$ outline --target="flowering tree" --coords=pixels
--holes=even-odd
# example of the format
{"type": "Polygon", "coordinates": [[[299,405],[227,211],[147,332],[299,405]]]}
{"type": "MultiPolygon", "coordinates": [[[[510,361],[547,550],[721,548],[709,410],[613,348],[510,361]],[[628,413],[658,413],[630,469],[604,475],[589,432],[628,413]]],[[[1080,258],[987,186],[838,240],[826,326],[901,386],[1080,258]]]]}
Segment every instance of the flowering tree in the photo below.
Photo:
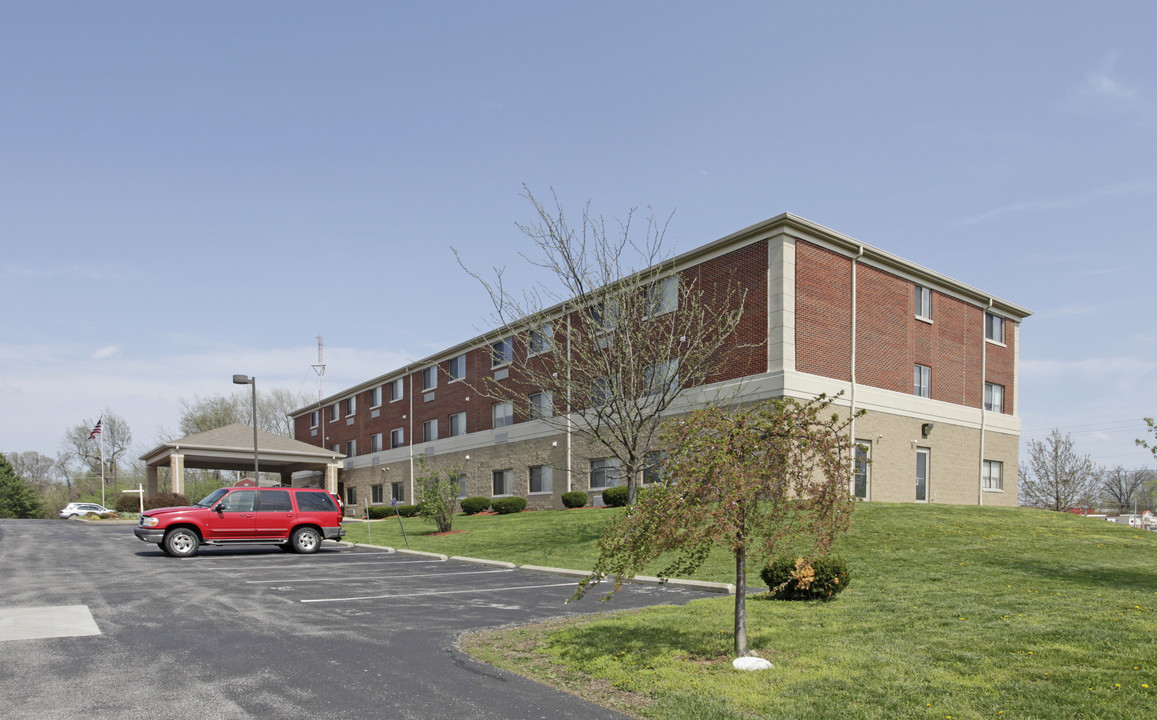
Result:
{"type": "Polygon", "coordinates": [[[691,574],[703,564],[713,546],[724,546],[734,555],[736,584],[734,638],[736,655],[747,655],[745,599],[748,559],[770,559],[776,552],[788,549],[807,560],[827,551],[836,535],[847,530],[855,501],[848,491],[852,452],[846,421],[833,414],[823,417],[831,402],[824,394],[804,403],[785,398],[734,412],[711,406],[665,424],[660,440],[669,455],[663,464],[663,481],[640,495],[640,501],[606,525],[600,544],[600,554],[592,574],[580,584],[576,599],[607,577],[614,577],[614,587],[604,600],[650,562],[667,553],[668,562],[658,575],[665,577],[691,574]]]}

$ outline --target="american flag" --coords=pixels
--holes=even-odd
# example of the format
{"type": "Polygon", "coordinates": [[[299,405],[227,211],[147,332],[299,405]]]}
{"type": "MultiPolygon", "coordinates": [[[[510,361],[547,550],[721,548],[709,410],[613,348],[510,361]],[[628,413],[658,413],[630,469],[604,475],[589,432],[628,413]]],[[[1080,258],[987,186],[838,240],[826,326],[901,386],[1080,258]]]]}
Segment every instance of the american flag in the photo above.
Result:
{"type": "Polygon", "coordinates": [[[97,423],[92,430],[88,439],[91,440],[95,439],[97,435],[101,434],[102,430],[102,418],[97,423]]]}

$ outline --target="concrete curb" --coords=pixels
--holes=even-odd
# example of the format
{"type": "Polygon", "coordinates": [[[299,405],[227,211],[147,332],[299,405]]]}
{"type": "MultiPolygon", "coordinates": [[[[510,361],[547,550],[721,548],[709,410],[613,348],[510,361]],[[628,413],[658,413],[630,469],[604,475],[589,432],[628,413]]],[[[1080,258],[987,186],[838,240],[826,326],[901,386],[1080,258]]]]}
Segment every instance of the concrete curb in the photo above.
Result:
{"type": "Polygon", "coordinates": [[[395,553],[429,558],[444,561],[448,561],[448,556],[443,554],[404,549],[394,549],[395,553]]]}
{"type": "Polygon", "coordinates": [[[517,566],[524,570],[565,576],[579,578],[584,578],[590,575],[589,571],[558,568],[530,565],[517,566]]]}
{"type": "Polygon", "coordinates": [[[461,556],[450,556],[449,560],[507,569],[516,569],[518,566],[513,563],[502,561],[474,558],[461,556]]]}

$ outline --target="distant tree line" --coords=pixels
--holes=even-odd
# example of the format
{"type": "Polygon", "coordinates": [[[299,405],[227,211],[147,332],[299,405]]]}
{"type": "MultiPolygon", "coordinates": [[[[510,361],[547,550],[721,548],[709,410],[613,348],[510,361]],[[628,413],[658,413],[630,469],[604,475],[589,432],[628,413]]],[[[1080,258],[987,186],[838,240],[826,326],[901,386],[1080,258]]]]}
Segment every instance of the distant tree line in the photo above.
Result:
{"type": "MultiPolygon", "coordinates": [[[[1027,455],[1019,470],[1019,501],[1022,506],[1062,511],[1078,508],[1093,508],[1108,512],[1131,513],[1157,510],[1157,474],[1147,467],[1099,466],[1089,456],[1078,453],[1070,436],[1055,428],[1044,439],[1027,441],[1027,455]]],[[[1141,446],[1150,447],[1143,441],[1137,441],[1141,446]]]]}

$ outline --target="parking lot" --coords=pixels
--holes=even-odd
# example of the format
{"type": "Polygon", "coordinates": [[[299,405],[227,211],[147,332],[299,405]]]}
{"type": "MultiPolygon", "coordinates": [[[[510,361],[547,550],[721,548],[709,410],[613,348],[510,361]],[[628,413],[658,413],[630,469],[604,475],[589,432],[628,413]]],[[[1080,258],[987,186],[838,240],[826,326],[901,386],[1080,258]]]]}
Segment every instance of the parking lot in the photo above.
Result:
{"type": "Polygon", "coordinates": [[[327,542],[317,555],[292,555],[270,546],[205,547],[195,559],[173,559],[135,538],[129,525],[106,526],[76,522],[0,520],[0,689],[6,716],[24,718],[108,717],[131,718],[609,718],[622,716],[472,660],[455,648],[461,632],[562,615],[683,602],[706,594],[692,590],[628,585],[609,606],[592,597],[566,605],[577,581],[556,575],[390,553],[327,542]]]}

